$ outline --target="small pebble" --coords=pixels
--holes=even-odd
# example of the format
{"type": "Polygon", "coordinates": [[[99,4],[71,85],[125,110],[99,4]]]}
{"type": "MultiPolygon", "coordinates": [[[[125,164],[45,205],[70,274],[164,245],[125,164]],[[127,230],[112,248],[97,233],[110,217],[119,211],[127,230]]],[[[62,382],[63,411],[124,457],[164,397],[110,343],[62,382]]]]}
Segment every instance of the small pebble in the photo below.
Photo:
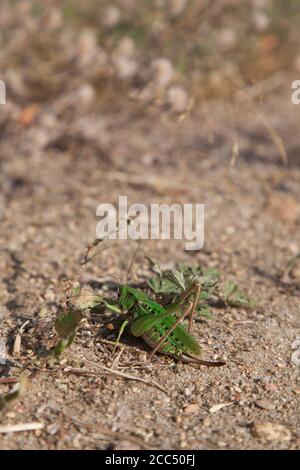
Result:
{"type": "Polygon", "coordinates": [[[273,383],[266,383],[264,388],[265,388],[266,391],[273,392],[278,390],[277,386],[273,383]]]}
{"type": "Polygon", "coordinates": [[[291,348],[295,350],[299,348],[300,350],[300,339],[298,338],[294,340],[291,345],[291,348]]]}
{"type": "Polygon", "coordinates": [[[290,275],[291,273],[291,277],[294,279],[298,279],[296,280],[300,279],[300,267],[298,266],[292,269],[290,275]]]}
{"type": "Polygon", "coordinates": [[[289,429],[282,425],[278,423],[266,422],[254,422],[252,426],[252,433],[259,438],[263,440],[281,442],[289,442],[291,439],[291,433],[289,429]]]}
{"type": "Polygon", "coordinates": [[[117,55],[113,60],[116,71],[119,78],[124,80],[132,77],[136,74],[138,69],[137,62],[133,59],[125,56],[117,55]]]}
{"type": "Polygon", "coordinates": [[[53,29],[60,28],[63,24],[63,18],[62,11],[58,8],[53,7],[50,9],[49,7],[49,9],[43,18],[43,26],[46,28],[53,29]]]}
{"type": "Polygon", "coordinates": [[[131,442],[133,441],[119,440],[114,448],[115,450],[119,450],[124,451],[130,450],[132,451],[141,450],[141,448],[138,444],[131,442]]]}
{"type": "Polygon", "coordinates": [[[95,31],[89,29],[85,29],[80,32],[78,39],[77,48],[77,53],[79,61],[81,65],[85,65],[95,58],[97,51],[97,37],[95,31]]]}
{"type": "Polygon", "coordinates": [[[264,399],[260,399],[262,400],[257,400],[255,403],[255,405],[259,408],[267,410],[273,410],[275,409],[275,405],[269,401],[264,399]]]}
{"type": "Polygon", "coordinates": [[[174,86],[169,89],[168,94],[168,102],[173,111],[180,113],[186,111],[188,104],[188,96],[186,92],[182,87],[178,86],[174,86]]]}
{"type": "Polygon", "coordinates": [[[220,50],[224,52],[229,50],[233,48],[236,44],[237,38],[236,34],[234,30],[229,28],[227,29],[223,29],[219,31],[217,39],[217,42],[220,50]]]}
{"type": "Polygon", "coordinates": [[[227,443],[223,441],[218,441],[217,444],[219,447],[226,447],[227,445],[227,443]]]}
{"type": "Polygon", "coordinates": [[[61,427],[57,424],[51,424],[46,427],[46,429],[47,433],[51,435],[53,435],[57,434],[60,428],[61,427]]]}
{"type": "Polygon", "coordinates": [[[120,23],[121,19],[121,13],[120,9],[115,6],[111,5],[104,10],[104,11],[101,17],[101,22],[104,27],[108,29],[112,29],[118,25],[120,23]]]}
{"type": "Polygon", "coordinates": [[[194,403],[187,405],[184,410],[186,412],[184,413],[190,414],[194,414],[198,412],[199,410],[199,405],[197,403],[194,403]]]}
{"type": "Polygon", "coordinates": [[[253,15],[252,20],[254,27],[257,30],[255,31],[261,32],[265,31],[268,27],[270,23],[268,16],[263,12],[261,11],[255,11],[253,15]]]}
{"type": "Polygon", "coordinates": [[[241,393],[237,392],[236,393],[232,395],[232,399],[233,401],[237,401],[239,402],[241,401],[243,397],[241,393]]]}
{"type": "Polygon", "coordinates": [[[291,358],[291,362],[296,366],[300,367],[300,349],[296,350],[292,355],[291,358]]]}
{"type": "Polygon", "coordinates": [[[136,52],[136,49],[134,41],[129,37],[125,36],[127,37],[122,38],[119,43],[116,50],[117,54],[128,57],[132,57],[136,52]]]}
{"type": "Polygon", "coordinates": [[[96,93],[94,88],[91,84],[87,83],[85,83],[81,85],[77,91],[76,96],[77,103],[82,107],[87,107],[91,105],[94,101],[96,96],[96,93]]]}
{"type": "Polygon", "coordinates": [[[155,83],[158,87],[163,88],[167,86],[171,81],[174,75],[174,69],[172,64],[170,60],[165,58],[161,58],[159,59],[155,59],[152,63],[152,67],[153,79],[155,83]]]}
{"type": "Polygon", "coordinates": [[[187,1],[188,0],[168,0],[168,12],[169,16],[175,18],[181,15],[186,7],[187,1]]]}

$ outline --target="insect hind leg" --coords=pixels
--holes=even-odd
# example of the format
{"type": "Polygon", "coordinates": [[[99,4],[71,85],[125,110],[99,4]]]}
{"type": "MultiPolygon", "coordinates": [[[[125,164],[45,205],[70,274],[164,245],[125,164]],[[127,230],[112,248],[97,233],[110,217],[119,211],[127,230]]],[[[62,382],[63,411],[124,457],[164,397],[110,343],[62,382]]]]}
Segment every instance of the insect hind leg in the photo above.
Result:
{"type": "Polygon", "coordinates": [[[154,348],[149,356],[149,361],[153,356],[160,348],[177,326],[180,323],[185,319],[192,309],[194,304],[190,302],[188,307],[187,308],[183,313],[169,329],[162,337],[154,348]]]}

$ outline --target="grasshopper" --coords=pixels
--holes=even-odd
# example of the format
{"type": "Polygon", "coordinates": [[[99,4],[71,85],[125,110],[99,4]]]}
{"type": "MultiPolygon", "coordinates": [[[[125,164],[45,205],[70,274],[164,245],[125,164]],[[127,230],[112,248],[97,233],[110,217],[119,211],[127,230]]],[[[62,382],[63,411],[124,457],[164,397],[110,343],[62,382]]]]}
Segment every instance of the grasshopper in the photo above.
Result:
{"type": "MultiPolygon", "coordinates": [[[[201,360],[202,349],[196,339],[191,333],[192,323],[199,297],[201,287],[200,283],[195,282],[174,302],[166,306],[163,306],[150,298],[143,292],[127,285],[121,287],[118,303],[122,312],[130,314],[132,319],[130,326],[130,330],[133,336],[142,338],[152,349],[149,359],[157,352],[168,355],[176,359],[180,359],[184,362],[195,363],[208,366],[221,366],[225,364],[224,362],[212,362],[201,360]],[[189,317],[189,325],[187,330],[181,323],[189,317]]],[[[121,327],[117,341],[118,343],[123,332],[129,321],[125,320],[121,327]]]]}
{"type": "MultiPolygon", "coordinates": [[[[130,323],[130,330],[133,336],[142,338],[152,349],[150,359],[157,352],[171,356],[182,361],[210,366],[223,366],[225,362],[209,362],[201,359],[201,348],[195,337],[191,333],[192,324],[199,301],[201,288],[201,283],[194,281],[186,288],[184,280],[177,277],[171,272],[172,281],[176,283],[183,292],[167,305],[163,305],[154,300],[141,290],[132,287],[127,284],[121,286],[117,300],[103,298],[91,292],[84,294],[80,288],[71,289],[72,294],[69,298],[69,308],[73,309],[78,312],[87,308],[96,309],[104,306],[116,313],[126,314],[129,318],[124,321],[120,329],[116,343],[116,347],[126,326],[130,323]],[[188,329],[180,323],[189,318],[188,329]]],[[[83,267],[94,258],[97,253],[89,254],[98,246],[99,240],[87,248],[82,264],[83,267]]],[[[138,246],[127,273],[127,279],[137,253],[138,246]]]]}

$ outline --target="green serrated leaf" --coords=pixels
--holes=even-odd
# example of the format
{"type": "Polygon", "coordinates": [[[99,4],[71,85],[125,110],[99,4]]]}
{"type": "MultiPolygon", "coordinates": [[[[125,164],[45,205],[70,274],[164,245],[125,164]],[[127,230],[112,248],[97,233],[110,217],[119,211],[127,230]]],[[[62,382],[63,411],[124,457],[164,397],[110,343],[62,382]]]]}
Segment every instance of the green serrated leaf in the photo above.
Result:
{"type": "Polygon", "coordinates": [[[173,294],[175,295],[181,291],[171,280],[164,277],[162,278],[156,277],[152,277],[148,282],[149,287],[157,294],[164,294],[166,295],[173,294]]]}
{"type": "Polygon", "coordinates": [[[152,271],[160,276],[162,275],[162,271],[158,262],[151,258],[152,257],[145,256],[145,257],[148,261],[150,265],[150,268],[152,271]]]}
{"type": "Polygon", "coordinates": [[[201,285],[200,295],[197,310],[198,315],[210,318],[211,314],[209,306],[207,303],[208,299],[212,296],[216,296],[219,282],[219,273],[213,269],[203,269],[199,265],[192,267],[179,262],[174,270],[166,270],[161,272],[160,275],[152,277],[148,282],[149,287],[157,294],[161,296],[166,296],[166,301],[173,302],[177,300],[180,294],[195,282],[199,282],[201,285]]]}
{"type": "Polygon", "coordinates": [[[168,270],[164,271],[163,275],[165,279],[166,279],[175,286],[180,289],[185,290],[186,288],[185,280],[184,271],[177,269],[173,270],[168,270]]]}
{"type": "Polygon", "coordinates": [[[56,331],[60,338],[66,338],[74,332],[79,324],[83,316],[82,312],[79,310],[70,310],[65,313],[64,313],[57,318],[54,325],[56,331]]]}

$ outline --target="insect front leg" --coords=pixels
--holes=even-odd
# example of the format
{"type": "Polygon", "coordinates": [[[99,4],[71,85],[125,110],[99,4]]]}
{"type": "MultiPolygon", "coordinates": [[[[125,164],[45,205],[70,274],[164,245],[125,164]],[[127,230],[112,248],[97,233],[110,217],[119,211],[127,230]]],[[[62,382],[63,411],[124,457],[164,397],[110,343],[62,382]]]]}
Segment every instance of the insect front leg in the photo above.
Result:
{"type": "Polygon", "coordinates": [[[194,285],[195,292],[193,304],[190,317],[189,318],[188,332],[191,332],[192,325],[194,317],[199,300],[201,285],[198,283],[194,285]]]}

